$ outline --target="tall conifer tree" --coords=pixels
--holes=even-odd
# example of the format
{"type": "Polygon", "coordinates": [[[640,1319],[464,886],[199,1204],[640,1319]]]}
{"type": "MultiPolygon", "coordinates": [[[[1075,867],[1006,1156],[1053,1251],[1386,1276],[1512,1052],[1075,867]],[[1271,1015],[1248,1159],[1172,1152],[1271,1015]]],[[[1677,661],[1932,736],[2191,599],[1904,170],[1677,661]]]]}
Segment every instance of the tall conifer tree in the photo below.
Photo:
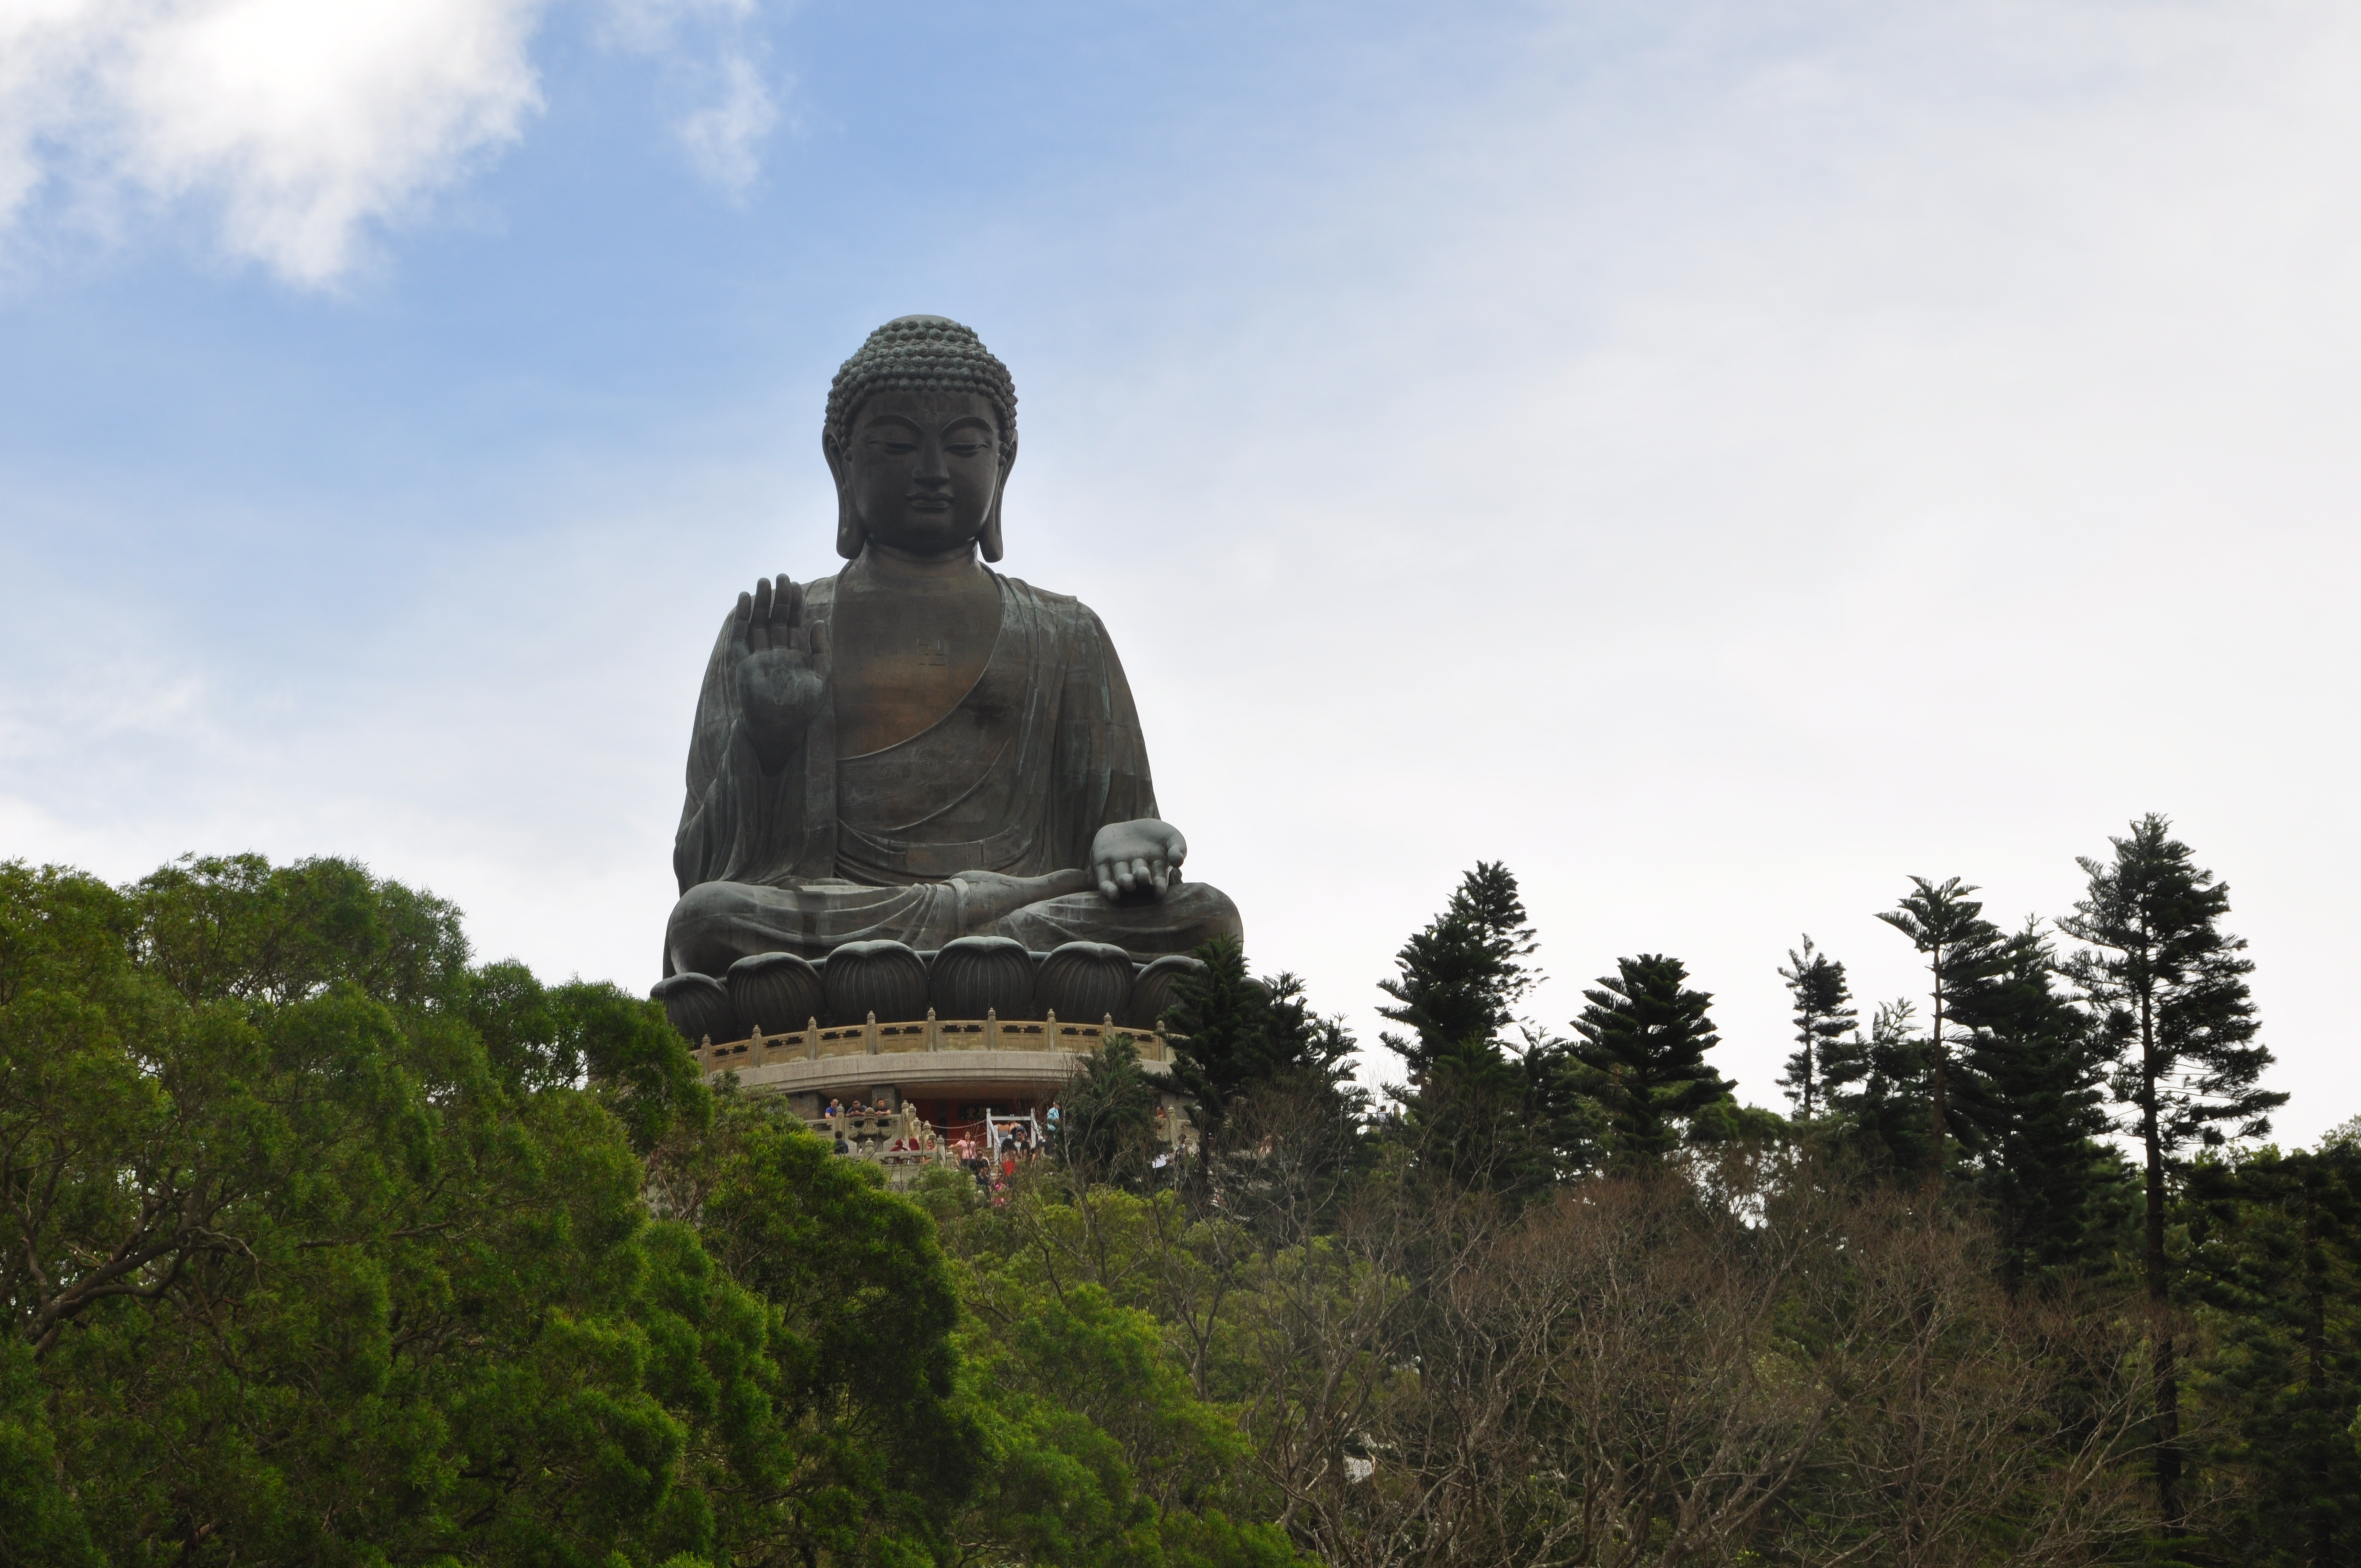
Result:
{"type": "Polygon", "coordinates": [[[1408,1036],[1381,1033],[1381,1042],[1405,1059],[1413,1086],[1420,1082],[1437,1054],[1477,1041],[1496,1040],[1514,1020],[1518,1006],[1542,977],[1529,962],[1538,947],[1514,878],[1503,862],[1479,862],[1462,878],[1444,912],[1411,938],[1397,956],[1398,976],[1378,982],[1393,1003],[1378,1008],[1381,1016],[1411,1031],[1408,1036]]]}
{"type": "Polygon", "coordinates": [[[1978,890],[1954,876],[1938,885],[1913,875],[1913,889],[1893,911],[1879,912],[1878,917],[1908,937],[1928,962],[1932,1005],[1927,1064],[1932,1168],[1938,1176],[1949,1168],[1949,1143],[1964,1128],[1955,1122],[1950,1103],[1951,1041],[1945,1030],[1962,1003],[1972,1005],[1975,998],[2006,965],[2004,938],[1997,927],[1982,917],[1982,904],[1967,896],[1978,890]]]}
{"type": "Polygon", "coordinates": [[[2205,1401],[2211,1414],[2208,1447],[2216,1463],[2238,1475],[2234,1530],[2247,1562],[2310,1565],[2348,1563],[2361,1558],[2361,1452],[2352,1429],[2356,1398],[2361,1397],[2361,1150],[2331,1136],[2317,1151],[2263,1150],[2245,1159],[2200,1162],[2191,1169],[2187,1190],[2189,1294],[2214,1310],[2205,1401]]]}
{"type": "Polygon", "coordinates": [[[1977,1181],[2000,1231],[2004,1278],[2011,1288],[2086,1261],[2102,1239],[2103,1197],[2119,1158],[2098,1142],[2109,1127],[2103,1102],[2103,1062],[2092,1019],[2057,987],[2057,955],[2030,920],[2004,948],[2006,967],[1987,984],[1963,999],[1955,1017],[1966,1033],[1954,1085],[1961,1120],[1976,1127],[1982,1158],[1977,1181]]]}
{"type": "Polygon", "coordinates": [[[1708,1108],[1731,1100],[1733,1089],[1704,1058],[1719,1040],[1708,1014],[1710,995],[1686,987],[1686,969],[1676,959],[1661,954],[1618,959],[1618,972],[1585,992],[1588,1004],[1572,1025],[1579,1037],[1572,1046],[1577,1082],[1606,1112],[1609,1146],[1616,1164],[1626,1167],[1661,1158],[1708,1108]]]}
{"type": "Polygon", "coordinates": [[[1290,972],[1257,980],[1250,975],[1240,942],[1222,938],[1201,947],[1195,954],[1205,967],[1182,981],[1170,1023],[1174,1035],[1171,1079],[1192,1101],[1190,1115],[1198,1129],[1201,1173],[1210,1160],[1234,1104],[1262,1087],[1281,1080],[1326,1102],[1349,1123],[1358,1121],[1362,1093],[1348,1087],[1356,1042],[1339,1020],[1321,1018],[1312,1012],[1301,980],[1290,972]]]}
{"type": "Polygon", "coordinates": [[[1808,1121],[1827,1108],[1824,1084],[1824,1058],[1831,1044],[1858,1028],[1858,1012],[1852,1005],[1844,965],[1819,951],[1807,933],[1799,950],[1789,950],[1790,967],[1778,970],[1790,990],[1797,1050],[1788,1058],[1781,1082],[1800,1120],[1808,1121]]]}
{"type": "Polygon", "coordinates": [[[1828,1108],[1838,1121],[1837,1137],[1874,1169],[1886,1174],[1924,1171],[1929,1157],[1927,1102],[1927,1041],[1916,1028],[1916,1005],[1906,997],[1876,1004],[1866,1039],[1859,1033],[1825,1042],[1822,1061],[1823,1091],[1828,1108]]]}
{"type": "Polygon", "coordinates": [[[2077,956],[2073,970],[2096,1011],[2118,1065],[2112,1083],[2116,1102],[2130,1109],[2125,1128],[2140,1138],[2145,1164],[2145,1272],[2147,1295],[2158,1314],[2156,1388],[2158,1503],[2164,1528],[2177,1532],[2184,1524],[2176,1348],[2164,1312],[2172,1293],[2166,1235],[2168,1172],[2187,1146],[2218,1146],[2230,1135],[2260,1137],[2269,1129],[2268,1113],[2288,1098],[2257,1086],[2272,1054],[2255,1041],[2259,1026],[2248,992],[2245,941],[2219,929],[2229,905],[2227,886],[2195,864],[2189,846],[2170,837],[2169,820],[2152,812],[2132,824],[2129,836],[2112,839],[2112,860],[2079,859],[2089,890],[2060,926],[2090,948],[2077,956]]]}
{"type": "Polygon", "coordinates": [[[1538,946],[1512,874],[1499,862],[1480,862],[1464,876],[1444,911],[1410,939],[1397,956],[1397,976],[1379,983],[1390,1002],[1379,1014],[1411,1032],[1379,1036],[1408,1065],[1410,1084],[1389,1089],[1402,1097],[1422,1169],[1454,1185],[1527,1196],[1588,1161],[1596,1134],[1597,1112],[1570,1085],[1564,1043],[1521,1027],[1517,1045],[1504,1038],[1516,1021],[1516,1008],[1541,977],[1530,961],[1538,946]]]}

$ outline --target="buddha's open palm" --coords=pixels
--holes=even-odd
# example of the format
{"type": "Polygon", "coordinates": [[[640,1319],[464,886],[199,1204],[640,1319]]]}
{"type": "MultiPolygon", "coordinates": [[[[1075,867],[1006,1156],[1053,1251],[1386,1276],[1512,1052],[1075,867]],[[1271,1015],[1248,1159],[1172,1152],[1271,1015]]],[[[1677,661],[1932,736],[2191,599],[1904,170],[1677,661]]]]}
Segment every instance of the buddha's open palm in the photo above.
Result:
{"type": "Polygon", "coordinates": [[[777,772],[798,747],[825,699],[829,660],[825,630],[805,620],[802,589],[783,574],[775,581],[760,580],[753,593],[741,595],[733,623],[734,683],[740,708],[759,760],[766,772],[777,772]]]}
{"type": "Polygon", "coordinates": [[[1093,874],[1101,894],[1111,902],[1144,892],[1158,898],[1180,881],[1180,867],[1188,853],[1185,839],[1177,828],[1158,819],[1138,819],[1103,827],[1094,837],[1091,858],[1093,874]]]}

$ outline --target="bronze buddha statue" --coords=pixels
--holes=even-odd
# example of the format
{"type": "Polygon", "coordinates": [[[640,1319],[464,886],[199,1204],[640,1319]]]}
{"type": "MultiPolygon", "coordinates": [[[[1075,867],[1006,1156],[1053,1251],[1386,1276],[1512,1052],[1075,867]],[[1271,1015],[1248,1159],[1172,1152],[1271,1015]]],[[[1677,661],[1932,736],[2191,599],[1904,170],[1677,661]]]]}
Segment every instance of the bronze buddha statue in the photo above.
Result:
{"type": "Polygon", "coordinates": [[[821,440],[839,498],[838,551],[850,563],[833,576],[797,586],[783,575],[741,596],[719,630],[697,702],[674,862],[681,894],[666,924],[665,974],[720,976],[751,956],[782,952],[818,961],[851,943],[893,942],[925,954],[965,938],[1003,938],[1038,955],[1073,942],[1108,944],[1142,961],[1241,933],[1237,909],[1215,888],[1180,877],[1186,839],[1159,817],[1144,740],[1126,676],[1099,617],[1080,602],[1001,574],[1003,494],[1016,451],[1016,398],[1007,371],[967,327],[937,316],[905,316],[877,329],[835,377],[821,440]]]}

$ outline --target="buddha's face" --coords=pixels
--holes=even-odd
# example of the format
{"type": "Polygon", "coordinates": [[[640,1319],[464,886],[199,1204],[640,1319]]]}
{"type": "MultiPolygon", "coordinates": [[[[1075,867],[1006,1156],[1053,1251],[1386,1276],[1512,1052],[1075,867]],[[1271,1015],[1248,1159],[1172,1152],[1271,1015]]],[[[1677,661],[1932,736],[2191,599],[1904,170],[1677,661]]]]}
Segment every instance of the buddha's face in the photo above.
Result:
{"type": "Polygon", "coordinates": [[[862,402],[843,449],[831,435],[823,435],[824,449],[840,493],[851,505],[869,541],[917,555],[938,556],[964,551],[979,538],[988,522],[1012,454],[1005,453],[996,415],[990,400],[973,393],[878,392],[862,402]]]}

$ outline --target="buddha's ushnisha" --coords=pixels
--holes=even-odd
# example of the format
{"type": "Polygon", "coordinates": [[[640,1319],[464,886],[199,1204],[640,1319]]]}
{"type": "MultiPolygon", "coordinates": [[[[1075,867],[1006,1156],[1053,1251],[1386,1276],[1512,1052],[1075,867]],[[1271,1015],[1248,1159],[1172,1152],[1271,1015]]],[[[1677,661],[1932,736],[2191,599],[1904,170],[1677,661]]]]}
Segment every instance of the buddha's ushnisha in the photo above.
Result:
{"type": "Polygon", "coordinates": [[[837,549],[850,563],[833,577],[797,586],[784,576],[741,595],[711,652],[697,709],[674,861],[681,894],[666,927],[666,971],[720,975],[740,957],[782,950],[818,959],[845,942],[888,938],[927,950],[963,935],[1005,935],[1039,952],[1078,938],[1114,943],[1142,958],[1189,950],[1211,938],[1241,934],[1237,910],[1218,890],[1180,876],[1187,842],[1158,815],[1144,740],[1126,680],[1099,618],[1082,604],[990,569],[1003,554],[1001,499],[1016,451],[1016,394],[1008,372],[967,327],[938,316],[905,316],[878,328],[838,373],[828,401],[821,443],[838,493],[837,549]]]}

